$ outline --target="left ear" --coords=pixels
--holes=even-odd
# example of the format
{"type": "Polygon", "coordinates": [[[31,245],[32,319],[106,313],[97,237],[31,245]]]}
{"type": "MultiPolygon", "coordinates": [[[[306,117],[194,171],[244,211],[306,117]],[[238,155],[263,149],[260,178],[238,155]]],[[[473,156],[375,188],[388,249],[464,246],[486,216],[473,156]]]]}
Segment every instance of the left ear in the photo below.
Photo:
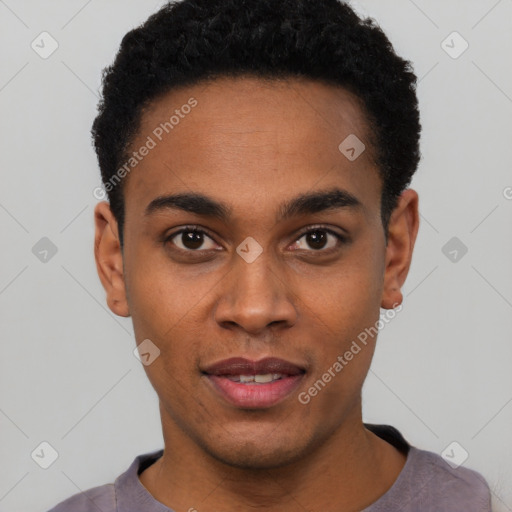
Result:
{"type": "Polygon", "coordinates": [[[385,309],[393,309],[403,302],[403,296],[400,290],[407,277],[411,262],[415,242],[419,227],[419,213],[418,206],[419,200],[417,192],[411,189],[406,189],[401,195],[396,206],[391,215],[388,230],[388,243],[386,249],[386,262],[381,307],[385,309]]]}

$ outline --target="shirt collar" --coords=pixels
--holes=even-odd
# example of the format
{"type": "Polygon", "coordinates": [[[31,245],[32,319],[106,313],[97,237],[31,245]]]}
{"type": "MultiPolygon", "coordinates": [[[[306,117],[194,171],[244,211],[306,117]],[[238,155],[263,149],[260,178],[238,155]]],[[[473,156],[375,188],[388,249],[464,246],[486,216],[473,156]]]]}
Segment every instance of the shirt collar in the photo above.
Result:
{"type": "MultiPolygon", "coordinates": [[[[162,448],[136,457],[128,469],[114,481],[117,512],[176,512],[154,498],[139,480],[138,475],[162,456],[164,451],[162,448]]],[[[363,511],[379,512],[381,510],[388,510],[387,505],[394,499],[407,496],[410,491],[409,487],[412,474],[417,469],[418,461],[424,452],[410,445],[409,452],[404,466],[397,479],[389,490],[379,500],[363,511]]]]}
{"type": "Polygon", "coordinates": [[[114,481],[117,508],[117,512],[175,512],[155,499],[141,483],[138,476],[141,473],[163,455],[164,450],[160,449],[155,451],[139,455],[134,460],[128,469],[114,481]]]}

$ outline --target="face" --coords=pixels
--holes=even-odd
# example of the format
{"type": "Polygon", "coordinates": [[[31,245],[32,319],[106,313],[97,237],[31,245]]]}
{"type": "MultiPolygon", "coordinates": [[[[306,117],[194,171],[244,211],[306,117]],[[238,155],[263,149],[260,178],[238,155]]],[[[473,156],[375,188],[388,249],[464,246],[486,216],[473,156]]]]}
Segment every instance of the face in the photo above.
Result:
{"type": "MultiPolygon", "coordinates": [[[[125,180],[124,255],[119,250],[117,225],[105,202],[96,207],[98,267],[111,309],[120,315],[132,317],[137,344],[149,338],[161,354],[144,369],[159,397],[164,435],[176,436],[217,460],[238,468],[276,468],[301,458],[347,426],[361,420],[360,392],[374,352],[375,339],[370,338],[350,360],[344,357],[360,333],[378,322],[380,309],[401,302],[399,289],[407,272],[415,233],[414,218],[397,211],[390,224],[390,238],[387,246],[380,211],[382,184],[372,158],[367,125],[356,97],[341,89],[310,81],[265,82],[250,78],[216,80],[173,91],[158,99],[144,113],[132,150],[152,146],[125,180]],[[338,145],[353,133],[366,145],[366,150],[354,161],[341,152],[338,145]],[[341,372],[336,370],[340,355],[345,363],[341,372]]],[[[415,197],[401,210],[410,212],[415,197]]]]}

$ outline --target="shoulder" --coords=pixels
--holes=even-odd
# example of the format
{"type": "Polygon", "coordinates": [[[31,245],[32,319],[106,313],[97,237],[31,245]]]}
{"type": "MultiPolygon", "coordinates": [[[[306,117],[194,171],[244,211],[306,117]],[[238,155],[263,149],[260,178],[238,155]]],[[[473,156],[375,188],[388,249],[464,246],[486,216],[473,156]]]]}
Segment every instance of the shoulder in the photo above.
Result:
{"type": "Polygon", "coordinates": [[[58,504],[47,512],[96,512],[100,510],[103,512],[116,512],[117,508],[116,505],[114,484],[110,483],[92,488],[80,493],[76,493],[58,504]]]}
{"type": "Polygon", "coordinates": [[[491,512],[491,500],[489,487],[482,475],[471,469],[462,466],[452,467],[437,453],[410,447],[411,466],[409,486],[414,487],[415,501],[426,505],[425,511],[431,509],[427,506],[434,506],[437,511],[441,505],[452,512],[460,511],[469,512],[491,512]]]}
{"type": "Polygon", "coordinates": [[[399,431],[394,427],[387,425],[365,424],[366,428],[394,446],[401,452],[407,455],[406,463],[394,484],[380,499],[365,510],[365,512],[386,512],[398,510],[402,512],[466,512],[491,512],[491,495],[489,487],[482,475],[475,471],[466,467],[451,465],[442,457],[436,453],[418,448],[408,443],[399,431]]]}
{"type": "Polygon", "coordinates": [[[139,504],[138,510],[142,510],[147,502],[151,497],[138,479],[137,475],[163,455],[163,448],[136,456],[127,470],[116,478],[115,482],[91,488],[83,492],[76,493],[46,512],[116,512],[120,510],[136,510],[139,504]]]}

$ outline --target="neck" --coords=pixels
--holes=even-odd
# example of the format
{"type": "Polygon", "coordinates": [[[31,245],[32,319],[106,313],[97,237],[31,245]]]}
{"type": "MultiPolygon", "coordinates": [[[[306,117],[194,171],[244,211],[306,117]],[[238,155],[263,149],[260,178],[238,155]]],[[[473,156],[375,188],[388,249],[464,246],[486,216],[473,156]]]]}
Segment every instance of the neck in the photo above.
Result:
{"type": "Polygon", "coordinates": [[[213,458],[173,424],[163,422],[165,447],[163,456],[138,476],[141,482],[156,500],[177,511],[212,512],[218,510],[235,510],[239,508],[263,508],[269,512],[295,512],[298,508],[308,510],[361,510],[376,501],[391,487],[405,464],[406,457],[395,448],[366,429],[359,414],[355,419],[346,422],[329,438],[322,445],[312,449],[307,456],[283,467],[264,469],[243,469],[229,466],[213,458]]]}

